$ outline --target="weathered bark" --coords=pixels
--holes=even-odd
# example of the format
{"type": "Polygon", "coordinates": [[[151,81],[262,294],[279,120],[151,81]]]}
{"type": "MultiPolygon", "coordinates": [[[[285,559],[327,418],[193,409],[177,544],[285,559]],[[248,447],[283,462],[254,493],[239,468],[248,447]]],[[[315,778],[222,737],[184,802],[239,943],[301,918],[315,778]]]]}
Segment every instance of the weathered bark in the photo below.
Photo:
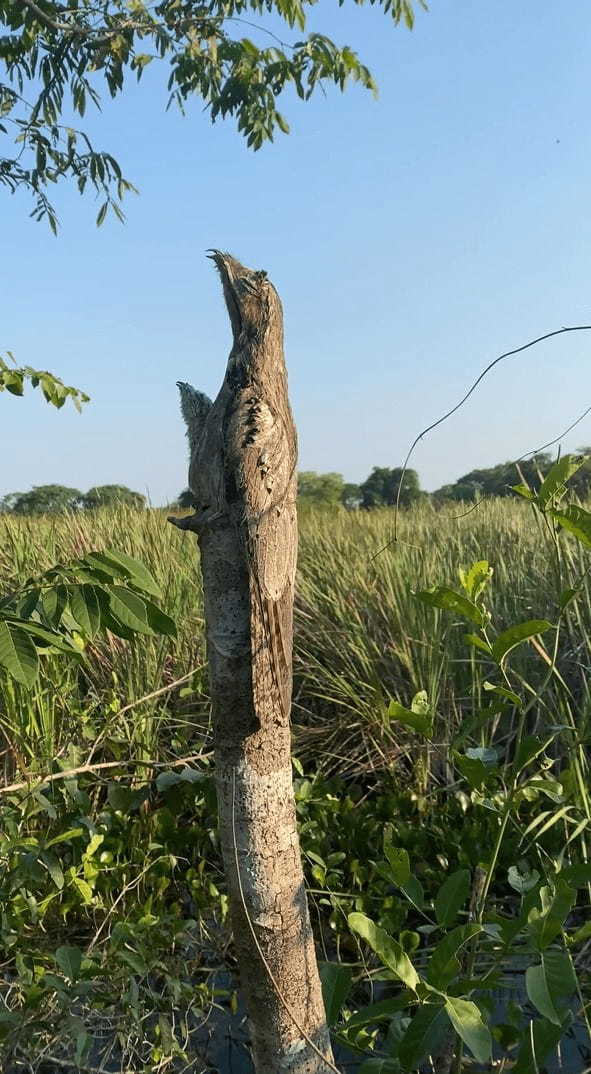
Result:
{"type": "Polygon", "coordinates": [[[250,1023],[254,1063],[258,1074],[326,1074],[333,1066],[305,892],[292,787],[289,716],[292,674],[292,609],[297,546],[296,491],[297,440],[288,399],[283,347],[283,323],[280,299],[265,273],[248,270],[227,254],[212,253],[220,274],[234,338],[224,382],[214,404],[186,384],[179,384],[191,451],[189,483],[197,508],[191,518],[170,521],[197,533],[201,554],[216,756],[216,775],[221,843],[230,896],[233,928],[250,1023]]]}

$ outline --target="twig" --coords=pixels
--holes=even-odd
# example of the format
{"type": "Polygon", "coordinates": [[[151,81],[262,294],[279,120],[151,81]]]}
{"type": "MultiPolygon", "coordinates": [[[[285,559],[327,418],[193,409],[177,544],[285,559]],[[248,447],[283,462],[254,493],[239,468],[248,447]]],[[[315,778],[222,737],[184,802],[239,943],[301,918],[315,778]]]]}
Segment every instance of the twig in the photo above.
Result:
{"type": "MultiPolygon", "coordinates": [[[[113,718],[119,717],[144,702],[171,691],[179,685],[191,678],[198,671],[202,669],[203,665],[199,665],[180,678],[128,704],[113,714],[113,718]]],[[[104,739],[109,730],[109,721],[94,743],[85,764],[89,765],[98,747],[104,739]]]]}
{"type": "Polygon", "coordinates": [[[7,794],[22,789],[36,790],[43,786],[57,781],[71,778],[81,774],[117,767],[124,767],[128,765],[141,766],[151,768],[174,767],[210,757],[211,753],[202,752],[171,762],[157,762],[150,760],[125,759],[94,764],[88,764],[72,769],[62,771],[39,778],[38,782],[27,780],[9,785],[0,789],[0,794],[7,794]]]}

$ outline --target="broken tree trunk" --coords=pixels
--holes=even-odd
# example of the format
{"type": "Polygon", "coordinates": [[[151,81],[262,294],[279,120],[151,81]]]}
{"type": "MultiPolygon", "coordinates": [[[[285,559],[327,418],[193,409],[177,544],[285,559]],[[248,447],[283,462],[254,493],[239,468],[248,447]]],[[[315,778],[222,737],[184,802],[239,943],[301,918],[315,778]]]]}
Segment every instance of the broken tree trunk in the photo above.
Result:
{"type": "Polygon", "coordinates": [[[333,1066],[303,879],[292,784],[289,721],[292,675],[292,613],[297,544],[296,491],[297,439],[288,399],[283,347],[283,320],[280,299],[265,273],[248,270],[228,254],[214,252],[212,257],[219,271],[234,338],[225,378],[215,402],[180,381],[181,406],[187,425],[191,456],[189,482],[197,511],[188,518],[170,520],[179,527],[197,532],[201,556],[215,743],[217,790],[221,844],[230,897],[233,929],[251,1030],[253,1056],[257,1074],[326,1074],[333,1066]]]}

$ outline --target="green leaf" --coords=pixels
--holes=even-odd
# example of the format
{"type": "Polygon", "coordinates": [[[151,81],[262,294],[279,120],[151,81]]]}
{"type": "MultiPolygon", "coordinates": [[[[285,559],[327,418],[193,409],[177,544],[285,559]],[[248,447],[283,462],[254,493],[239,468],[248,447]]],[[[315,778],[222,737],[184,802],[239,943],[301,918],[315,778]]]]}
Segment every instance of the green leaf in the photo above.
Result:
{"type": "Polygon", "coordinates": [[[357,1029],[369,1025],[378,1025],[385,1021],[389,1021],[393,1014],[401,1010],[406,1009],[408,1002],[407,997],[409,993],[404,993],[393,998],[379,1001],[369,1005],[357,1011],[347,1020],[346,1025],[347,1030],[357,1029]]]}
{"type": "Polygon", "coordinates": [[[68,596],[66,587],[58,583],[43,591],[41,598],[42,605],[44,613],[47,619],[52,626],[57,627],[61,620],[62,615],[67,605],[68,596]]]}
{"type": "Polygon", "coordinates": [[[54,956],[56,962],[66,977],[74,982],[78,977],[81,968],[83,953],[78,947],[65,945],[58,948],[54,956]]]}
{"type": "Polygon", "coordinates": [[[396,1059],[375,1057],[367,1060],[358,1068],[358,1074],[400,1074],[400,1064],[396,1059]]]}
{"type": "Polygon", "coordinates": [[[472,789],[480,789],[487,781],[490,778],[491,772],[488,766],[484,764],[481,759],[473,759],[466,755],[453,751],[453,760],[462,775],[467,781],[472,789]]]}
{"type": "Polygon", "coordinates": [[[413,711],[407,709],[397,702],[393,700],[389,704],[387,712],[388,717],[407,726],[428,738],[431,737],[433,730],[433,716],[423,713],[413,711]]]}
{"type": "Polygon", "coordinates": [[[394,848],[385,838],[384,843],[384,851],[389,867],[388,873],[407,899],[416,907],[420,909],[424,904],[424,892],[420,882],[411,872],[408,854],[403,848],[394,848]]]}
{"type": "Polygon", "coordinates": [[[45,843],[45,850],[60,843],[69,842],[73,839],[79,838],[86,830],[78,826],[77,828],[73,828],[63,832],[54,837],[45,843]]]}
{"type": "Polygon", "coordinates": [[[509,487],[517,494],[526,499],[530,501],[534,501],[536,497],[534,493],[530,490],[528,486],[524,484],[518,484],[509,487]]]}
{"type": "Polygon", "coordinates": [[[532,1074],[536,1071],[541,1071],[549,1055],[557,1046],[563,1034],[563,1026],[558,1027],[545,1020],[535,1019],[527,1022],[521,1036],[522,1041],[515,1066],[511,1074],[532,1074]],[[532,1036],[534,1049],[532,1054],[532,1036]]]}
{"type": "Polygon", "coordinates": [[[341,1009],[350,991],[352,984],[352,971],[351,967],[332,962],[323,962],[319,966],[325,1010],[328,1026],[333,1026],[338,1020],[341,1009]]]}
{"type": "Polygon", "coordinates": [[[29,620],[22,620],[11,617],[7,621],[10,626],[18,627],[26,634],[45,642],[46,645],[58,651],[71,654],[79,651],[77,647],[64,635],[29,620]]]}
{"type": "Polygon", "coordinates": [[[475,923],[469,923],[458,927],[447,933],[437,945],[428,963],[426,974],[427,980],[436,988],[443,991],[454,977],[460,972],[460,965],[457,954],[465,944],[482,931],[481,926],[475,923]]]}
{"type": "Polygon", "coordinates": [[[544,632],[552,627],[551,623],[546,620],[530,620],[515,625],[498,635],[493,644],[492,649],[493,659],[500,665],[510,651],[523,642],[544,632]]]}
{"type": "Polygon", "coordinates": [[[84,904],[88,904],[92,902],[93,896],[92,889],[88,883],[80,877],[75,876],[73,879],[73,883],[81,896],[84,904]]]}
{"type": "Polygon", "coordinates": [[[123,949],[119,951],[119,957],[129,965],[130,965],[133,970],[141,976],[144,976],[150,971],[146,963],[140,954],[135,951],[131,951],[127,949],[123,949]]]}
{"type": "Polygon", "coordinates": [[[591,548],[591,513],[576,504],[571,504],[560,510],[552,510],[548,512],[555,521],[563,528],[574,535],[585,547],[591,548]]]}
{"type": "Polygon", "coordinates": [[[556,949],[549,949],[542,954],[540,965],[528,966],[526,973],[526,988],[529,999],[539,1013],[554,1025],[563,1025],[567,1012],[559,1002],[576,991],[576,981],[570,960],[566,954],[556,949]]]}
{"type": "Polygon", "coordinates": [[[398,886],[402,887],[409,881],[411,874],[410,863],[407,851],[403,848],[394,847],[388,844],[384,844],[384,853],[391,868],[392,874],[394,881],[398,886]]]}
{"type": "Polygon", "coordinates": [[[489,692],[493,692],[499,696],[505,698],[510,701],[520,709],[522,706],[522,700],[515,692],[505,687],[496,685],[486,680],[485,680],[483,684],[484,689],[489,692]]]}
{"type": "Polygon", "coordinates": [[[362,913],[353,913],[348,916],[349,927],[358,935],[365,940],[387,968],[391,970],[408,988],[415,992],[420,979],[412,963],[399,943],[392,938],[387,932],[362,913]]]}
{"type": "Polygon", "coordinates": [[[492,651],[490,645],[478,636],[470,633],[463,635],[463,640],[468,644],[482,651],[487,655],[490,656],[492,651]]]}
{"type": "Polygon", "coordinates": [[[493,571],[486,560],[476,561],[467,571],[460,569],[459,574],[461,583],[471,601],[474,602],[480,597],[486,586],[492,577],[493,571]]]}
{"type": "Polygon", "coordinates": [[[160,588],[145,565],[139,561],[119,551],[108,549],[101,552],[94,552],[90,554],[94,560],[108,569],[112,569],[119,575],[124,574],[139,589],[160,599],[162,595],[160,588]]]}
{"type": "Polygon", "coordinates": [[[39,856],[40,860],[47,870],[57,889],[62,890],[64,886],[64,875],[57,857],[53,854],[46,851],[42,851],[39,856]]]}
{"type": "Polygon", "coordinates": [[[113,616],[125,627],[134,633],[153,635],[154,631],[149,623],[145,601],[132,591],[121,586],[114,585],[109,592],[109,608],[113,616]]]}
{"type": "Polygon", "coordinates": [[[575,887],[584,887],[591,882],[591,863],[581,863],[564,867],[560,873],[560,879],[564,880],[569,884],[575,887]]]}
{"type": "Polygon", "coordinates": [[[89,638],[93,638],[100,627],[100,606],[95,587],[90,584],[72,586],[69,592],[69,605],[71,614],[84,635],[89,638]]]}
{"type": "Polygon", "coordinates": [[[148,622],[154,633],[173,637],[177,637],[177,629],[176,624],[173,619],[166,614],[155,604],[151,601],[145,600],[148,622]]]}
{"type": "Polygon", "coordinates": [[[508,871],[508,882],[511,887],[520,894],[525,894],[534,888],[540,879],[540,873],[536,870],[521,871],[516,865],[511,865],[508,871]]]}
{"type": "Polygon", "coordinates": [[[529,930],[539,949],[543,950],[549,946],[560,933],[567,918],[576,901],[576,891],[569,884],[559,879],[554,888],[547,886],[540,889],[541,910],[534,909],[530,912],[528,924],[529,930]]]}
{"type": "Polygon", "coordinates": [[[28,688],[32,686],[37,676],[39,663],[35,645],[23,630],[0,620],[0,663],[16,681],[28,688]]]}
{"type": "Polygon", "coordinates": [[[486,618],[482,610],[472,601],[463,595],[446,587],[440,586],[429,590],[417,592],[416,596],[424,603],[430,606],[454,612],[474,623],[480,627],[484,625],[486,618]]]}
{"type": "Polygon", "coordinates": [[[566,493],[566,483],[580,468],[586,460],[586,456],[576,456],[566,455],[554,463],[546,476],[538,492],[536,499],[539,506],[544,509],[553,498],[560,499],[566,493]]]}
{"type": "Polygon", "coordinates": [[[445,1009],[457,1033],[478,1061],[482,1063],[488,1063],[491,1057],[492,1041],[489,1029],[483,1022],[481,1012],[474,1002],[457,997],[446,996],[445,1009]]]}
{"type": "Polygon", "coordinates": [[[425,1060],[428,1055],[438,1055],[449,1031],[448,1017],[443,1006],[425,1002],[416,1012],[399,1046],[399,1055],[402,1063],[407,1070],[415,1070],[425,1060]]]}
{"type": "Polygon", "coordinates": [[[440,925],[447,927],[455,920],[460,910],[464,905],[470,893],[470,871],[466,869],[460,869],[449,876],[441,887],[435,899],[435,911],[437,920],[440,925]]]}

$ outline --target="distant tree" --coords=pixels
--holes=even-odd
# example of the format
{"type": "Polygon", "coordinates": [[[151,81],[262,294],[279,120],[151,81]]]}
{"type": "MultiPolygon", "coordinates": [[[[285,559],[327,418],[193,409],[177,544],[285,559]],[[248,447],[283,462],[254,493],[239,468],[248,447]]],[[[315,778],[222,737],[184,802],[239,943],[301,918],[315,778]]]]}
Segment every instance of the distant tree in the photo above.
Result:
{"type": "Polygon", "coordinates": [[[77,510],[80,505],[82,494],[78,489],[52,484],[53,485],[36,486],[28,492],[11,494],[3,499],[10,502],[9,510],[18,515],[41,514],[55,514],[70,510],[71,511],[77,510]]]}
{"type": "Polygon", "coordinates": [[[195,508],[194,496],[190,489],[186,487],[179,495],[174,506],[186,509],[191,509],[195,508]]]}
{"type": "Polygon", "coordinates": [[[471,501],[484,496],[495,496],[504,497],[512,494],[511,486],[522,483],[522,479],[534,489],[538,486],[552,464],[552,457],[547,453],[538,453],[528,460],[510,461],[485,469],[474,470],[461,477],[454,483],[435,491],[432,495],[435,502],[440,503],[446,500],[463,501],[471,501]]]}
{"type": "Polygon", "coordinates": [[[344,487],[344,481],[341,474],[332,472],[321,474],[314,472],[299,472],[298,477],[298,497],[301,501],[316,504],[335,505],[340,504],[344,487]]]}
{"type": "Polygon", "coordinates": [[[4,495],[6,496],[0,498],[0,514],[13,512],[15,503],[23,494],[19,492],[15,492],[4,495]]]}
{"type": "Polygon", "coordinates": [[[362,497],[359,484],[345,483],[342,490],[341,497],[341,502],[346,508],[350,510],[358,508],[360,506],[362,497]]]}
{"type": "Polygon", "coordinates": [[[146,504],[146,498],[141,494],[121,485],[106,485],[92,487],[81,499],[81,504],[84,509],[95,509],[101,507],[120,505],[125,505],[140,508],[144,508],[146,504]]]}
{"type": "Polygon", "coordinates": [[[393,506],[397,501],[399,485],[402,477],[402,484],[399,502],[401,507],[407,507],[423,497],[417,472],[413,469],[407,469],[403,476],[402,468],[374,467],[371,474],[359,487],[361,495],[361,507],[365,509],[387,506],[393,506]]]}

